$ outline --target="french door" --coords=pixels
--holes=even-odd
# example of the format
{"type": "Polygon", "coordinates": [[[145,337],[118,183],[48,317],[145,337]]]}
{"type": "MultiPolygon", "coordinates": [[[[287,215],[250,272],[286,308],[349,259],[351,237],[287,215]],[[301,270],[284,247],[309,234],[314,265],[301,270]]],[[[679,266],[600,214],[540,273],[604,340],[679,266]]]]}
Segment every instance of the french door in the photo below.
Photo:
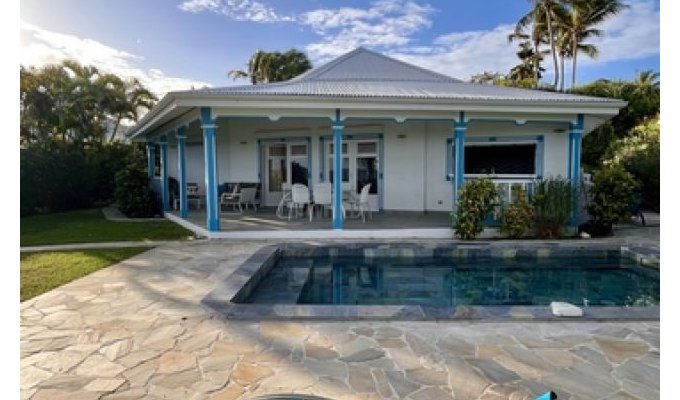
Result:
{"type": "MultiPolygon", "coordinates": [[[[378,153],[379,144],[377,140],[344,140],[342,144],[342,173],[343,191],[351,191],[358,198],[363,187],[367,184],[371,184],[368,198],[371,209],[375,211],[379,210],[379,151],[378,153]]],[[[333,143],[331,142],[326,145],[326,179],[332,183],[334,166],[333,161],[333,143]]]]}
{"type": "Polygon", "coordinates": [[[264,206],[277,206],[283,195],[283,189],[284,183],[291,185],[297,183],[309,186],[309,154],[310,150],[307,142],[268,143],[263,146],[264,177],[262,186],[264,195],[264,206]]]}

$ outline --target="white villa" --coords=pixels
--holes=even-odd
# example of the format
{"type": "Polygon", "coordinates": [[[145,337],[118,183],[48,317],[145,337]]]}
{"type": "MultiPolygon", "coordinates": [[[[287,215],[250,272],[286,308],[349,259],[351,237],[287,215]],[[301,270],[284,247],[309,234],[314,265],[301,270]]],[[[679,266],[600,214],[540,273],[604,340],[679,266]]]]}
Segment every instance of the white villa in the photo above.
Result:
{"type": "Polygon", "coordinates": [[[310,236],[349,230],[340,208],[343,184],[357,195],[370,182],[368,201],[373,212],[393,211],[440,214],[445,221],[455,202],[457,189],[466,180],[488,174],[508,191],[511,183],[530,185],[534,180],[550,176],[563,176],[579,183],[581,145],[583,136],[618,113],[625,103],[618,100],[468,83],[361,48],[359,48],[287,82],[170,92],[128,133],[133,140],[146,142],[149,150],[149,174],[160,181],[163,205],[167,216],[214,237],[228,237],[226,217],[221,212],[219,192],[224,183],[248,183],[257,185],[259,206],[276,207],[282,199],[284,184],[303,184],[311,188],[319,182],[332,182],[334,200],[332,217],[313,222],[320,228],[310,236]],[[190,208],[187,196],[187,183],[198,183],[200,209],[190,208]],[[174,213],[169,186],[170,176],[178,182],[178,210],[174,213]],[[155,161],[160,160],[160,175],[156,176],[155,161]]]}

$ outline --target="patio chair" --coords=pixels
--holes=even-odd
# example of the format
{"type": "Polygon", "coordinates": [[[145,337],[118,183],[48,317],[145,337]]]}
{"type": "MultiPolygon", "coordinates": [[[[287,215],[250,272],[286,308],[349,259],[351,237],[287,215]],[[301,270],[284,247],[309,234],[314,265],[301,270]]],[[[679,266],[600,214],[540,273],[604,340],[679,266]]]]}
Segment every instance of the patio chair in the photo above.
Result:
{"type": "Polygon", "coordinates": [[[247,188],[242,188],[240,192],[239,200],[239,204],[244,204],[247,211],[250,203],[253,207],[254,211],[257,212],[257,207],[255,203],[256,193],[257,189],[254,187],[249,187],[247,188]]]}
{"type": "Polygon", "coordinates": [[[237,183],[232,186],[232,191],[223,193],[220,197],[220,210],[222,211],[224,207],[231,205],[233,208],[233,212],[236,212],[236,208],[238,205],[239,213],[243,212],[240,200],[240,192],[239,194],[240,185],[237,183]]]}
{"type": "Polygon", "coordinates": [[[197,209],[201,209],[201,198],[199,194],[199,184],[194,182],[187,182],[187,204],[190,205],[193,201],[195,204],[197,209]]]}
{"type": "Polygon", "coordinates": [[[310,195],[308,187],[304,185],[300,184],[293,184],[291,190],[291,201],[289,204],[289,210],[288,219],[290,220],[294,211],[297,217],[302,209],[303,211],[305,206],[308,208],[310,222],[312,221],[312,217],[310,195]]]}
{"type": "Polygon", "coordinates": [[[285,207],[286,208],[290,209],[291,197],[291,185],[285,182],[281,184],[283,194],[281,200],[280,200],[276,210],[276,216],[281,219],[285,218],[284,211],[285,207]]]}
{"type": "Polygon", "coordinates": [[[343,214],[343,218],[345,218],[345,210],[349,209],[349,218],[358,218],[358,216],[356,207],[358,200],[354,191],[351,183],[347,182],[342,182],[342,189],[343,187],[342,196],[342,202],[341,206],[343,214]]]}
{"type": "Polygon", "coordinates": [[[313,185],[313,200],[314,202],[313,207],[314,211],[318,206],[321,210],[321,215],[324,216],[326,210],[332,210],[332,186],[330,182],[324,182],[313,185]]]}
{"type": "Polygon", "coordinates": [[[370,191],[371,183],[368,183],[362,187],[359,198],[356,205],[361,216],[363,222],[365,223],[365,217],[364,213],[366,210],[369,214],[369,217],[372,221],[372,213],[368,199],[369,191],[370,191]]]}

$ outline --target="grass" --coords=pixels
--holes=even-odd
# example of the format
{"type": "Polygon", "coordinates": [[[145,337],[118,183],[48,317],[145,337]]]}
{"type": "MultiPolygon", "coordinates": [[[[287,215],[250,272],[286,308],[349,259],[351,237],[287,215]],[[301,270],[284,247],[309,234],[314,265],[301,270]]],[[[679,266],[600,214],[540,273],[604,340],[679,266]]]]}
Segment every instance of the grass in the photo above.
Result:
{"type": "Polygon", "coordinates": [[[126,222],[110,221],[106,219],[100,209],[90,209],[59,213],[55,213],[21,218],[20,229],[20,242],[21,246],[52,244],[85,243],[94,242],[157,240],[172,240],[183,239],[191,235],[190,231],[172,222],[165,220],[142,222],[126,222]]]}
{"type": "Polygon", "coordinates": [[[21,301],[27,300],[100,269],[116,263],[148,250],[148,248],[119,248],[117,249],[99,249],[68,251],[58,251],[27,253],[20,253],[20,297],[21,301]]]}

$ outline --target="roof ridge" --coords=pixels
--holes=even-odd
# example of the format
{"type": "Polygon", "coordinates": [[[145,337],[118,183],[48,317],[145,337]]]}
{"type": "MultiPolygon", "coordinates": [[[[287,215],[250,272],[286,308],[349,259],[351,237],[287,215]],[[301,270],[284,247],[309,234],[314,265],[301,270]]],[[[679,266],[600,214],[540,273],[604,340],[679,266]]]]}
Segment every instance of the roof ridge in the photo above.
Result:
{"type": "MultiPolygon", "coordinates": [[[[365,53],[382,59],[386,61],[433,77],[435,81],[458,82],[463,82],[456,78],[433,71],[380,53],[360,46],[349,52],[344,54],[321,66],[308,71],[296,77],[289,80],[288,82],[309,82],[322,75],[328,73],[349,59],[359,54],[365,53]]],[[[404,78],[403,81],[430,81],[427,79],[414,79],[404,78]]],[[[400,79],[384,79],[388,81],[392,80],[396,81],[400,79]]],[[[377,80],[365,78],[365,80],[377,80]]],[[[355,80],[362,80],[364,79],[352,79],[355,80]]],[[[325,79],[318,79],[322,81],[325,79]]]]}
{"type": "Polygon", "coordinates": [[[317,68],[314,68],[300,75],[289,80],[288,82],[299,81],[308,81],[310,77],[314,75],[318,75],[323,72],[326,72],[331,70],[341,62],[354,55],[360,52],[360,50],[367,50],[362,47],[358,47],[353,50],[342,55],[317,68]]]}

